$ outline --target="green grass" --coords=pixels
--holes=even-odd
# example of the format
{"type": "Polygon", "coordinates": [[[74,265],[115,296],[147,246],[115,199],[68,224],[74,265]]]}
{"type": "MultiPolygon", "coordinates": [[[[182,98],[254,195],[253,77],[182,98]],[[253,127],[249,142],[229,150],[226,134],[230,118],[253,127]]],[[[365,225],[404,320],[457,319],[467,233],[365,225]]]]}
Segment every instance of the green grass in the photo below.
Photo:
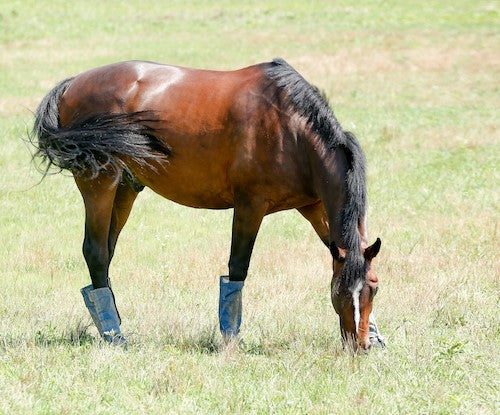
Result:
{"type": "Polygon", "coordinates": [[[302,2],[290,1],[209,2],[201,1],[0,1],[0,413],[410,413],[496,413],[500,411],[498,212],[500,25],[497,1],[302,2]],[[230,241],[231,212],[193,210],[169,202],[146,190],[140,196],[118,244],[111,274],[125,330],[132,344],[128,351],[110,349],[99,342],[78,290],[90,281],[81,252],[84,216],[81,198],[71,177],[51,176],[35,187],[41,177],[30,164],[30,152],[20,139],[32,125],[32,113],[45,93],[59,80],[98,65],[126,59],[146,59],[195,67],[229,69],[282,56],[326,92],[342,125],[357,134],[368,157],[370,237],[384,240],[377,264],[381,285],[375,304],[381,329],[390,341],[388,349],[354,357],[341,350],[337,319],[329,300],[330,257],[308,224],[295,212],[278,213],[265,219],[257,241],[244,294],[243,348],[237,352],[223,351],[217,327],[218,275],[225,273],[230,241]]]}

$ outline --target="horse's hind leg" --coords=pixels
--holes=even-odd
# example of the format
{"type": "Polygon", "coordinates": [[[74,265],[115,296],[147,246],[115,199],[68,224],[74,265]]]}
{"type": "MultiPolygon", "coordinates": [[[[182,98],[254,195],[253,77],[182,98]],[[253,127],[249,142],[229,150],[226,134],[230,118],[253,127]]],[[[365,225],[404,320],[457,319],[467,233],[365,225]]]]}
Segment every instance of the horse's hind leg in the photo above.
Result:
{"type": "Polygon", "coordinates": [[[108,238],[109,263],[112,260],[114,253],[118,237],[128,218],[135,200],[138,194],[138,192],[131,187],[126,181],[121,181],[118,186],[114,201],[108,238]]]}
{"type": "Polygon", "coordinates": [[[108,272],[110,259],[110,255],[108,242],[114,202],[117,189],[117,185],[114,178],[102,174],[98,178],[89,180],[77,177],[75,180],[84,200],[85,210],[85,232],[83,246],[83,252],[89,271],[94,289],[104,288],[109,286],[108,272]]]}
{"type": "Polygon", "coordinates": [[[113,344],[125,344],[125,340],[121,334],[120,327],[120,319],[116,307],[113,294],[109,285],[109,278],[108,273],[110,261],[112,256],[109,247],[109,241],[113,210],[118,184],[112,175],[101,174],[96,179],[76,178],[75,180],[84,200],[85,208],[85,234],[83,246],[83,253],[87,263],[92,282],[92,285],[83,288],[81,292],[94,322],[104,340],[113,344]]]}

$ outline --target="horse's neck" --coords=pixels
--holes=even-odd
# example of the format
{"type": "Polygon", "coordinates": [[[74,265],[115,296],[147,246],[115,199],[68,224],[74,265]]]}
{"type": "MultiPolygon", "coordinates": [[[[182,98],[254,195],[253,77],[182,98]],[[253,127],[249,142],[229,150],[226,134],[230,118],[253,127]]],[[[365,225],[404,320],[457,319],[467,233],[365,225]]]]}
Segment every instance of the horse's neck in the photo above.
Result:
{"type": "Polygon", "coordinates": [[[313,188],[313,192],[316,194],[323,204],[326,212],[330,230],[330,242],[334,241],[339,248],[347,248],[343,242],[342,232],[343,224],[341,223],[342,213],[347,196],[344,184],[346,179],[346,170],[347,164],[344,153],[339,149],[334,151],[328,149],[324,143],[316,136],[308,134],[304,136],[304,147],[307,154],[308,168],[303,170],[310,172],[311,176],[308,181],[313,188]]]}
{"type": "MultiPolygon", "coordinates": [[[[307,159],[310,165],[308,171],[310,171],[312,176],[310,180],[314,187],[315,192],[324,204],[330,227],[330,240],[335,242],[338,247],[347,248],[344,244],[344,240],[342,233],[345,226],[342,222],[343,212],[347,198],[345,182],[347,177],[347,171],[349,164],[345,152],[341,146],[334,149],[328,149],[324,142],[318,137],[313,134],[303,134],[304,146],[308,155],[307,159]]],[[[368,239],[367,223],[366,216],[359,219],[357,226],[357,230],[359,234],[361,249],[366,248],[368,239]]]]}

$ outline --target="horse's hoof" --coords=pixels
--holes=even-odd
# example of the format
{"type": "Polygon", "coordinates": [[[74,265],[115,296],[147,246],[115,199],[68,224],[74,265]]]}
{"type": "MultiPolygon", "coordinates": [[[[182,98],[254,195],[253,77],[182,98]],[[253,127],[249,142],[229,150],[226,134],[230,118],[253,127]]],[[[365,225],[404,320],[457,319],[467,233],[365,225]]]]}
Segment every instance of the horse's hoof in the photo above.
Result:
{"type": "Polygon", "coordinates": [[[387,344],[385,338],[379,335],[375,335],[377,336],[370,337],[371,346],[374,348],[386,348],[387,344]]]}
{"type": "Polygon", "coordinates": [[[111,346],[121,348],[125,350],[128,348],[128,342],[124,336],[120,334],[113,336],[105,336],[104,340],[111,346]]]}

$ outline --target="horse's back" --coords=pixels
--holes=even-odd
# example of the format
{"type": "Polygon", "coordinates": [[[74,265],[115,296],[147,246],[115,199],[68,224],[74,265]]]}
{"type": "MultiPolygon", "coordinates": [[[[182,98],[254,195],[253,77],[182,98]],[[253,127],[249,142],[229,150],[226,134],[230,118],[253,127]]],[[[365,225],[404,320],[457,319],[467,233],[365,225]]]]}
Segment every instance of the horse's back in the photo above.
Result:
{"type": "Polygon", "coordinates": [[[125,61],[95,68],[76,76],[62,98],[60,105],[60,115],[62,124],[69,123],[76,117],[83,117],[97,113],[151,111],[157,111],[168,117],[176,118],[176,113],[182,112],[184,116],[201,118],[205,114],[205,122],[210,122],[215,109],[222,113],[230,110],[235,98],[259,83],[263,75],[260,64],[234,71],[222,71],[204,70],[161,64],[145,61],[125,61]]]}

